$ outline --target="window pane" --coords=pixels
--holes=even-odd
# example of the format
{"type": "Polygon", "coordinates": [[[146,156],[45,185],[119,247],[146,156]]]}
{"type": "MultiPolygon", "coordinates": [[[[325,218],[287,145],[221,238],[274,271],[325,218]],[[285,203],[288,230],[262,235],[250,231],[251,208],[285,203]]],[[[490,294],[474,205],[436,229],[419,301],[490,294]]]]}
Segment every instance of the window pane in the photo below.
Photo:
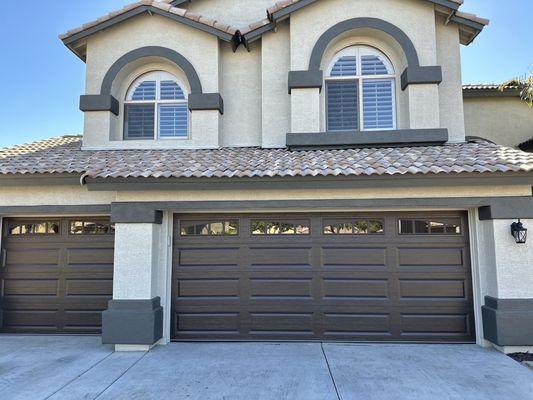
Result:
{"type": "Polygon", "coordinates": [[[153,104],[131,104],[126,106],[126,138],[135,139],[154,139],[154,134],[155,109],[153,104]]]}
{"type": "Polygon", "coordinates": [[[59,222],[55,221],[38,221],[34,222],[13,223],[9,227],[9,231],[10,235],[52,235],[59,234],[60,226],[59,222]]]}
{"type": "Polygon", "coordinates": [[[390,73],[387,68],[385,64],[378,56],[372,55],[365,55],[361,57],[362,69],[362,75],[386,75],[390,73]]]}
{"type": "Polygon", "coordinates": [[[462,232],[461,220],[458,218],[445,218],[443,219],[420,220],[406,219],[400,220],[400,234],[413,234],[436,235],[460,235],[462,232]]]}
{"type": "Polygon", "coordinates": [[[444,222],[436,221],[431,221],[430,224],[431,233],[434,234],[444,234],[445,232],[446,225],[444,222]]]}
{"type": "Polygon", "coordinates": [[[429,222],[427,221],[419,220],[415,220],[415,224],[414,222],[415,228],[415,233],[418,234],[424,234],[429,233],[429,222]]]}
{"type": "Polygon", "coordinates": [[[358,219],[359,220],[345,221],[335,221],[329,220],[324,223],[323,233],[327,235],[359,235],[380,234],[384,232],[384,221],[380,220],[358,219]]]}
{"type": "Polygon", "coordinates": [[[358,130],[358,88],[356,79],[347,81],[328,82],[326,87],[327,91],[327,119],[328,131],[358,130]]]}
{"type": "Polygon", "coordinates": [[[353,225],[350,223],[335,223],[331,224],[328,224],[324,226],[324,233],[327,234],[353,234],[353,225]]]}
{"type": "Polygon", "coordinates": [[[149,100],[156,100],[156,81],[144,81],[136,88],[132,96],[132,100],[136,101],[149,100]]]}
{"type": "Polygon", "coordinates": [[[400,220],[400,224],[399,222],[400,228],[400,234],[413,234],[414,232],[414,222],[411,220],[400,220]]]}
{"type": "Polygon", "coordinates": [[[166,105],[159,105],[159,137],[188,137],[188,108],[187,104],[178,104],[166,105]]]}
{"type": "Polygon", "coordinates": [[[162,81],[160,88],[161,92],[160,99],[163,100],[184,100],[185,96],[182,89],[176,82],[172,81],[162,81]]]}
{"type": "Polygon", "coordinates": [[[180,234],[183,236],[213,236],[234,235],[238,235],[239,224],[239,220],[229,220],[227,221],[180,221],[180,234]]]}
{"type": "Polygon", "coordinates": [[[334,77],[345,76],[353,76],[357,75],[357,58],[354,56],[345,56],[340,58],[335,64],[330,72],[330,76],[336,76],[334,77]]]}
{"type": "Polygon", "coordinates": [[[310,223],[306,220],[302,221],[296,220],[268,221],[262,220],[254,220],[251,224],[252,235],[308,235],[310,232],[310,223]]]}
{"type": "Polygon", "coordinates": [[[384,229],[384,225],[383,221],[379,220],[359,220],[354,223],[354,234],[372,234],[383,233],[384,229]]]}
{"type": "Polygon", "coordinates": [[[394,105],[393,92],[393,79],[372,79],[370,80],[363,80],[363,103],[364,129],[392,129],[394,126],[394,114],[393,109],[394,105]]]}

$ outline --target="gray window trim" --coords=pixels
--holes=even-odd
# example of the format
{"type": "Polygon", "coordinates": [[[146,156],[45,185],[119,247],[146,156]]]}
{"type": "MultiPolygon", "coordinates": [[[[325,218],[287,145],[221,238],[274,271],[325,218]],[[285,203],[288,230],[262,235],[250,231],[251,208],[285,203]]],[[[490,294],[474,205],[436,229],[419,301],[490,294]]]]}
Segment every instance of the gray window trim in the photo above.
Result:
{"type": "Polygon", "coordinates": [[[372,131],[336,131],[312,133],[288,133],[286,141],[288,147],[292,150],[302,150],[314,148],[343,148],[366,147],[370,145],[378,146],[428,145],[445,144],[449,139],[448,129],[416,129],[394,130],[372,131]]]}
{"type": "Polygon", "coordinates": [[[304,79],[305,76],[302,71],[291,71],[289,74],[289,92],[294,88],[308,87],[322,89],[323,82],[319,82],[315,79],[311,80],[311,77],[316,78],[318,73],[323,73],[320,68],[326,49],[335,38],[348,31],[361,28],[369,28],[382,31],[394,38],[402,48],[407,60],[408,66],[402,75],[402,90],[406,89],[409,84],[440,84],[442,81],[442,70],[440,66],[421,66],[416,48],[407,34],[398,27],[386,21],[376,18],[368,18],[355,18],[343,21],[335,25],[322,34],[316,43],[312,51],[307,72],[308,81],[304,79]],[[299,76],[300,80],[295,80],[294,76],[299,76]],[[292,86],[297,82],[300,86],[292,86]]]}

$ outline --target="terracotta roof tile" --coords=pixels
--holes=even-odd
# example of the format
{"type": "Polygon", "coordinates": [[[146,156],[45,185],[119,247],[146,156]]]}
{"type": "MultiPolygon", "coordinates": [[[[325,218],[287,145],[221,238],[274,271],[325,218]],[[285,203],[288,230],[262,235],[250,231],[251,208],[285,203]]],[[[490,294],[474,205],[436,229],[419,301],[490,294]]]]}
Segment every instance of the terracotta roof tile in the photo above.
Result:
{"type": "Polygon", "coordinates": [[[452,173],[533,172],[533,154],[481,141],[469,143],[438,146],[295,151],[285,149],[229,148],[206,150],[115,150],[95,151],[81,150],[81,136],[65,136],[0,150],[0,175],[17,174],[72,173],[86,175],[91,178],[168,177],[184,178],[235,177],[343,176],[402,175],[452,173]]]}

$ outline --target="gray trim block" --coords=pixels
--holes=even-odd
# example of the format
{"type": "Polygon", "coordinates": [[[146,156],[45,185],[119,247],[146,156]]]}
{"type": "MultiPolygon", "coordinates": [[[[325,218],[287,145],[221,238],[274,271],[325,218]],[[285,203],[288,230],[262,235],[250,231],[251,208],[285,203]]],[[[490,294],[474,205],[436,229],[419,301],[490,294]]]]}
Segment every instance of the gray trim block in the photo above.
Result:
{"type": "Polygon", "coordinates": [[[138,48],[120,57],[110,68],[107,72],[103,80],[101,87],[101,95],[111,95],[112,85],[118,74],[124,67],[132,62],[142,58],[151,57],[161,57],[169,60],[178,66],[184,71],[191,89],[191,94],[199,94],[203,92],[201,83],[198,75],[193,65],[182,55],[176,51],[168,48],[157,46],[148,46],[146,47],[138,48]]]}
{"type": "Polygon", "coordinates": [[[102,312],[102,344],[108,344],[153,345],[163,337],[163,309],[161,305],[161,299],[158,297],[148,300],[110,300],[108,304],[108,309],[102,312]]]}
{"type": "Polygon", "coordinates": [[[439,66],[428,66],[422,67],[407,67],[404,71],[401,76],[401,84],[402,90],[405,90],[409,85],[414,84],[439,84],[443,81],[442,68],[439,66]]]}
{"type": "Polygon", "coordinates": [[[384,145],[389,146],[412,145],[443,144],[447,142],[449,137],[448,129],[419,129],[397,130],[377,131],[367,132],[363,131],[357,132],[330,132],[308,133],[287,133],[287,145],[291,150],[306,149],[318,147],[323,148],[342,148],[373,145],[384,145]]]}
{"type": "Polygon", "coordinates": [[[201,93],[199,94],[193,94],[189,95],[188,100],[188,106],[190,111],[199,110],[218,110],[222,115],[224,112],[224,103],[222,98],[219,93],[201,93]]]}
{"type": "Polygon", "coordinates": [[[80,98],[80,110],[84,112],[91,111],[110,111],[114,114],[118,116],[119,114],[119,101],[111,95],[81,95],[80,98]]]}
{"type": "Polygon", "coordinates": [[[499,346],[533,346],[533,299],[499,299],[489,296],[485,296],[485,304],[482,308],[482,314],[484,334],[485,339],[499,346]]]}
{"type": "Polygon", "coordinates": [[[148,209],[138,210],[138,209],[120,206],[119,203],[111,203],[111,223],[137,223],[162,224],[163,216],[161,211],[154,209],[148,209]]]}
{"type": "Polygon", "coordinates": [[[321,90],[323,86],[323,71],[319,70],[314,71],[289,71],[288,85],[289,93],[291,95],[292,89],[296,89],[317,88],[321,90]]]}
{"type": "Polygon", "coordinates": [[[488,206],[479,207],[479,219],[482,220],[509,219],[533,219],[533,197],[517,197],[513,198],[493,198],[488,206]]]}

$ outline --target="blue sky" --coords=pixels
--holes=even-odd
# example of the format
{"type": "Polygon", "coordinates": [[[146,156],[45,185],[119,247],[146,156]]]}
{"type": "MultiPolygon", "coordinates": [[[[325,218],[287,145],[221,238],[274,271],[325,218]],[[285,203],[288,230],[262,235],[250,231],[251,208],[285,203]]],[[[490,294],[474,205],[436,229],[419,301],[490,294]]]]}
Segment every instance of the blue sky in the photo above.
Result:
{"type": "MultiPolygon", "coordinates": [[[[31,6],[22,6],[17,2],[4,2],[0,14],[0,73],[4,94],[0,100],[0,147],[61,135],[82,133],[83,115],[78,109],[79,96],[84,92],[84,64],[65,47],[57,37],[60,33],[101,16],[110,11],[132,2],[131,0],[60,0],[38,1],[30,0],[31,6]]],[[[470,46],[462,48],[464,83],[499,82],[526,73],[533,63],[533,41],[531,33],[531,26],[533,19],[533,0],[465,0],[464,11],[471,12],[490,19],[492,24],[470,46]]]]}

